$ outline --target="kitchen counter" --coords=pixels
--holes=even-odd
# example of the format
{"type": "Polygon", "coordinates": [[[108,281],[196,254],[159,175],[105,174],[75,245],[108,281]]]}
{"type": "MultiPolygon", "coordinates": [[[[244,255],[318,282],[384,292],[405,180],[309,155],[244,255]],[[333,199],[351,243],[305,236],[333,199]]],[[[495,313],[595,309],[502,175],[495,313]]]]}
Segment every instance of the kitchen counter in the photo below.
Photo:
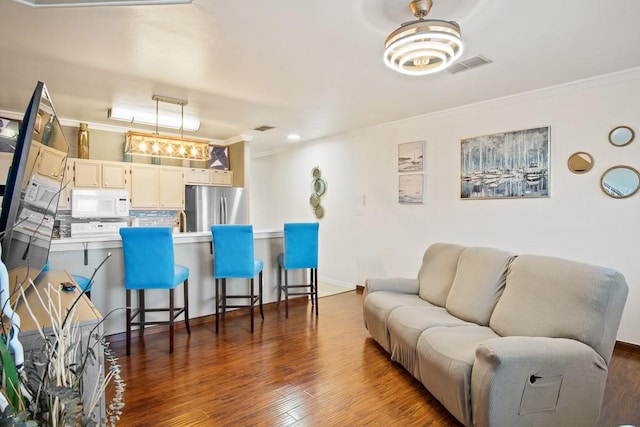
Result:
{"type": "MultiPolygon", "coordinates": [[[[109,253],[113,254],[96,274],[91,292],[91,300],[97,309],[105,316],[104,326],[106,335],[124,332],[126,328],[125,313],[124,264],[122,253],[122,243],[119,235],[94,237],[64,238],[52,241],[49,257],[51,270],[65,270],[72,274],[91,277],[95,269],[109,253]]],[[[174,233],[174,251],[175,263],[189,267],[189,303],[190,319],[215,314],[215,285],[213,275],[213,256],[211,250],[211,232],[190,232],[188,233],[174,233]]],[[[278,267],[276,258],[283,250],[283,230],[254,230],[254,247],[256,258],[264,261],[263,278],[263,303],[277,302],[278,292],[278,267]]],[[[168,305],[168,292],[155,290],[144,293],[147,307],[159,307],[168,305]]],[[[229,279],[228,285],[243,290],[249,284],[247,280],[229,279]]],[[[182,293],[179,285],[176,295],[176,306],[182,305],[182,293]]],[[[137,296],[133,293],[134,302],[137,296]]]]}
{"type": "MultiPolygon", "coordinates": [[[[84,250],[87,243],[91,243],[90,248],[95,249],[122,248],[120,235],[104,235],[102,236],[90,236],[74,237],[55,239],[51,241],[50,252],[55,252],[77,250],[84,250]]],[[[173,233],[174,245],[202,242],[211,242],[212,236],[210,231],[205,231],[201,232],[177,232],[173,233]]],[[[282,238],[283,234],[283,229],[269,229],[265,230],[254,230],[254,239],[259,239],[282,238]]]]}

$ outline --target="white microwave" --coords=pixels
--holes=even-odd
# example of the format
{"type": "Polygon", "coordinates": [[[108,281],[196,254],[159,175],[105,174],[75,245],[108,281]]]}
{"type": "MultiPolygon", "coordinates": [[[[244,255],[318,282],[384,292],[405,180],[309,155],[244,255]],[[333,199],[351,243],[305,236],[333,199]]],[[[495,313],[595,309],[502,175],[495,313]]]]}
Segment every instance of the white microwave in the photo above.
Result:
{"type": "Polygon", "coordinates": [[[120,218],[129,216],[129,192],[124,190],[112,190],[98,189],[94,190],[78,189],[72,189],[70,197],[71,203],[71,215],[75,218],[120,218]]]}

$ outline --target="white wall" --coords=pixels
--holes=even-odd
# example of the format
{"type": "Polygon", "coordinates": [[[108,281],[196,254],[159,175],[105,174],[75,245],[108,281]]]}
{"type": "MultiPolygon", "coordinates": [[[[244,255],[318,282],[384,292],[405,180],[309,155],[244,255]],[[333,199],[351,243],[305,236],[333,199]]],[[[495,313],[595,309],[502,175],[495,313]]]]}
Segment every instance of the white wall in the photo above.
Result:
{"type": "Polygon", "coordinates": [[[308,202],[311,191],[311,168],[319,165],[328,183],[328,191],[322,202],[327,215],[320,221],[320,278],[329,282],[362,284],[367,277],[386,276],[415,277],[424,251],[431,243],[441,241],[468,245],[497,247],[519,253],[533,253],[561,257],[616,268],[626,276],[629,286],[629,295],[618,338],[623,341],[640,344],[640,262],[638,247],[640,234],[640,193],[628,199],[614,200],[600,191],[600,174],[615,164],[627,164],[640,170],[640,136],[629,146],[617,148],[607,142],[609,130],[618,125],[628,125],[640,134],[640,68],[625,72],[382,125],[295,146],[288,150],[252,159],[251,199],[253,224],[258,229],[281,227],[283,222],[315,220],[308,202]],[[550,197],[542,199],[500,200],[459,200],[459,142],[462,138],[547,125],[551,126],[550,197]],[[420,140],[426,140],[426,203],[422,205],[400,205],[398,201],[397,144],[420,140]],[[595,157],[595,169],[584,175],[572,174],[567,168],[567,157],[577,151],[587,151],[595,157]],[[364,196],[366,200],[363,215],[356,212],[364,196]]]}

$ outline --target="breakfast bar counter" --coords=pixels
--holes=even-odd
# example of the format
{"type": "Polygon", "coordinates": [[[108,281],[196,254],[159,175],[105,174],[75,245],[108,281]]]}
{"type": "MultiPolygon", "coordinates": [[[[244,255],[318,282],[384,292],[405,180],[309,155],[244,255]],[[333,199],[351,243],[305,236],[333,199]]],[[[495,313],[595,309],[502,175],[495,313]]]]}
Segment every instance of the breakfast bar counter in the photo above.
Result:
{"type": "MultiPolygon", "coordinates": [[[[122,244],[120,236],[107,236],[72,238],[64,238],[52,241],[49,256],[50,269],[55,270],[66,270],[71,274],[91,277],[95,269],[110,252],[111,256],[96,274],[91,292],[91,300],[94,305],[105,317],[104,330],[107,335],[124,332],[126,327],[125,320],[125,298],[122,244]]],[[[212,315],[215,311],[215,285],[213,275],[213,258],[211,246],[212,237],[210,232],[173,233],[175,263],[189,267],[189,304],[190,318],[212,315]]],[[[263,280],[263,303],[275,302],[277,298],[278,269],[276,258],[283,250],[283,230],[254,230],[254,248],[256,257],[264,261],[263,280]]],[[[149,291],[144,295],[147,307],[161,307],[166,305],[167,296],[165,291],[149,291]]],[[[229,286],[248,286],[246,280],[235,281],[229,280],[229,286]]],[[[176,305],[182,305],[181,292],[176,294],[176,305]]]]}

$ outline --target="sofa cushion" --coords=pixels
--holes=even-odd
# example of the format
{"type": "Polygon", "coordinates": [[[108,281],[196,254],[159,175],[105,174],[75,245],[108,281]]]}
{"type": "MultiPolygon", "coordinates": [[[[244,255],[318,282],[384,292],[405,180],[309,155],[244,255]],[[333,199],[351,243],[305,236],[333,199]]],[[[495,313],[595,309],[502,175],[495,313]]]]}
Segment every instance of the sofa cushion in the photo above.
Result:
{"type": "Polygon", "coordinates": [[[452,414],[466,426],[472,426],[471,387],[471,377],[477,346],[484,341],[499,337],[490,328],[476,325],[471,326],[435,327],[427,329],[420,335],[417,345],[417,355],[420,380],[424,385],[445,407],[452,414]]]}
{"type": "Polygon", "coordinates": [[[471,247],[465,249],[460,255],[454,280],[446,300],[446,307],[448,311],[457,317],[480,325],[487,326],[493,310],[504,289],[506,277],[507,268],[512,259],[512,254],[497,249],[487,248],[471,247]]]}
{"type": "Polygon", "coordinates": [[[425,251],[422,264],[418,274],[420,285],[419,295],[423,299],[441,307],[445,305],[446,299],[454,279],[459,257],[465,247],[457,245],[442,243],[434,243],[425,251]]]}
{"type": "Polygon", "coordinates": [[[419,336],[428,328],[440,326],[456,326],[473,325],[457,318],[447,312],[445,308],[432,305],[427,306],[410,306],[404,307],[392,311],[388,318],[389,342],[391,351],[391,359],[401,364],[415,377],[419,379],[418,366],[416,354],[416,347],[419,336]]]}
{"type": "Polygon", "coordinates": [[[576,339],[590,346],[609,363],[628,289],[623,275],[613,270],[572,261],[549,257],[533,255],[520,255],[511,263],[508,273],[504,292],[497,304],[490,320],[490,327],[503,336],[533,336],[576,339]]]}
{"type": "Polygon", "coordinates": [[[363,313],[365,326],[373,338],[388,352],[390,352],[388,329],[387,323],[388,317],[392,311],[398,307],[405,306],[430,306],[430,304],[422,299],[416,294],[407,294],[390,291],[377,291],[368,294],[364,300],[363,305],[363,313]]]}

